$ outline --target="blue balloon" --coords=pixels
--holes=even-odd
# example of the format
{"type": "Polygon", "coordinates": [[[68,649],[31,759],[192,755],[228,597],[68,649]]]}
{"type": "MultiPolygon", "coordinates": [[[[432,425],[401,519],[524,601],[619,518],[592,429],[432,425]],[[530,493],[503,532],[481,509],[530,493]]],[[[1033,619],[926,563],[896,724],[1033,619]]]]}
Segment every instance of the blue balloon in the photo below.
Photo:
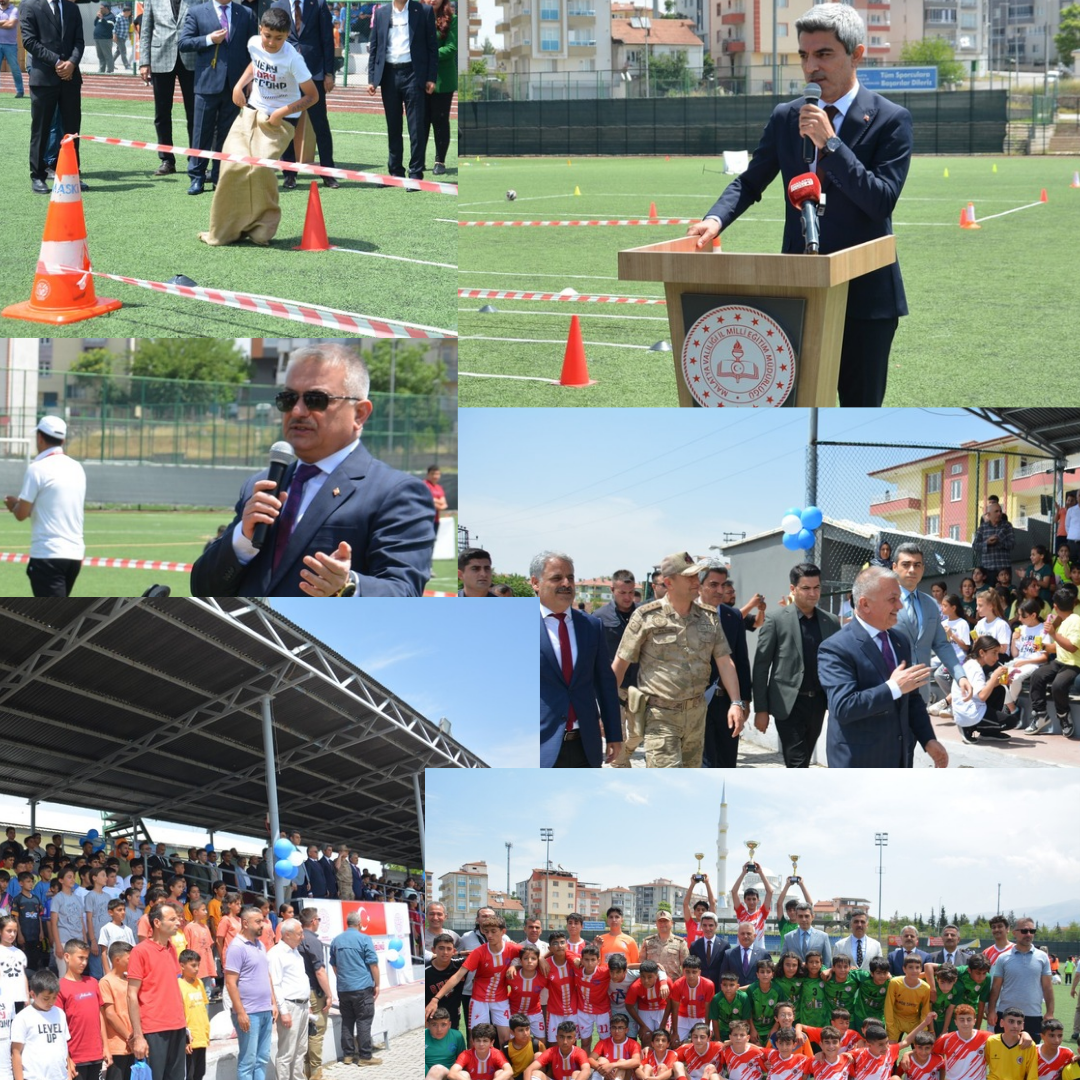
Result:
{"type": "Polygon", "coordinates": [[[87,837],[91,839],[95,839],[100,835],[96,829],[90,829],[87,833],[87,837]]]}
{"type": "Polygon", "coordinates": [[[793,514],[797,516],[801,516],[802,508],[798,507],[789,507],[785,512],[784,516],[789,514],[793,514]]]}
{"type": "Polygon", "coordinates": [[[800,540],[801,532],[799,533],[788,533],[783,535],[782,542],[784,547],[790,551],[796,551],[801,550],[803,546],[800,540]]]}
{"type": "Polygon", "coordinates": [[[293,880],[297,875],[299,869],[295,867],[286,859],[280,859],[275,864],[275,872],[277,876],[286,880],[293,880]]]}
{"type": "Polygon", "coordinates": [[[814,547],[815,542],[815,538],[812,532],[804,528],[795,536],[796,546],[797,549],[810,549],[814,547]]]}
{"type": "Polygon", "coordinates": [[[801,516],[802,525],[806,529],[813,531],[821,526],[823,519],[823,513],[819,507],[811,506],[803,510],[801,516]]]}
{"type": "Polygon", "coordinates": [[[295,849],[293,844],[287,838],[281,837],[275,841],[273,848],[273,852],[277,860],[287,860],[295,849]]]}
{"type": "Polygon", "coordinates": [[[396,969],[402,969],[405,965],[405,958],[399,954],[394,960],[389,961],[390,966],[396,969]]]}
{"type": "Polygon", "coordinates": [[[403,940],[395,936],[389,942],[388,947],[400,952],[403,948],[403,940]]]}

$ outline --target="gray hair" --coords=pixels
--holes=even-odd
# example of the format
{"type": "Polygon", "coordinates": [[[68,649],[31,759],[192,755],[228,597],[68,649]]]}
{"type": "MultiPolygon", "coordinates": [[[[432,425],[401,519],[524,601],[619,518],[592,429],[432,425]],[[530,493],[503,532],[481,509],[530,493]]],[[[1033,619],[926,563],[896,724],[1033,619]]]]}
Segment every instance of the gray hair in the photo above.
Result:
{"type": "Polygon", "coordinates": [[[901,932],[902,933],[907,930],[914,930],[918,935],[918,929],[914,926],[909,924],[902,927],[901,932]]]}
{"type": "Polygon", "coordinates": [[[726,577],[729,573],[728,568],[725,564],[713,561],[708,564],[705,568],[698,573],[699,583],[704,583],[709,574],[715,571],[722,571],[726,577]]]}
{"type": "Polygon", "coordinates": [[[283,921],[280,925],[281,934],[292,932],[303,929],[301,922],[294,918],[290,918],[283,921]]]}
{"type": "Polygon", "coordinates": [[[896,557],[902,554],[909,555],[916,555],[922,558],[923,554],[921,547],[914,542],[908,541],[897,547],[893,552],[893,560],[896,561],[896,557]]]}
{"type": "Polygon", "coordinates": [[[876,589],[880,583],[887,580],[899,582],[899,577],[894,571],[885,569],[881,567],[868,567],[858,574],[852,587],[853,606],[857,609],[860,598],[868,595],[876,589]]]}
{"type": "Polygon", "coordinates": [[[534,556],[530,564],[530,576],[538,579],[542,577],[545,568],[548,561],[555,559],[567,562],[573,571],[573,559],[565,553],[548,550],[545,550],[534,556]]]}
{"type": "Polygon", "coordinates": [[[335,364],[343,366],[345,376],[344,383],[345,393],[349,396],[367,400],[370,386],[370,378],[366,363],[356,351],[341,344],[328,342],[299,348],[290,354],[288,366],[305,361],[314,361],[326,364],[335,364]]]}
{"type": "Polygon", "coordinates": [[[346,923],[349,928],[359,928],[361,920],[361,916],[359,911],[353,911],[347,914],[346,923]]]}
{"type": "Polygon", "coordinates": [[[853,7],[840,3],[825,3],[816,5],[795,22],[796,35],[806,32],[832,32],[843,46],[847,54],[851,55],[857,46],[866,43],[866,28],[863,20],[853,7]]]}

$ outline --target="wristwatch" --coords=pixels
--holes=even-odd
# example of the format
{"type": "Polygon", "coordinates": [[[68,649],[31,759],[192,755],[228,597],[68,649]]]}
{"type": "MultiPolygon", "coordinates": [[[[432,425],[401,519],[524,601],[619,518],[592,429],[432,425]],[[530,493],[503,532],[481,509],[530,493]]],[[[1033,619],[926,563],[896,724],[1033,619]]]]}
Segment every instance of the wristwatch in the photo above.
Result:
{"type": "Polygon", "coordinates": [[[347,581],[339,593],[335,594],[339,597],[351,597],[355,596],[358,590],[358,573],[350,569],[347,581]]]}
{"type": "Polygon", "coordinates": [[[731,704],[739,706],[743,712],[748,712],[746,704],[743,700],[732,700],[731,704]]]}
{"type": "Polygon", "coordinates": [[[823,156],[826,154],[836,153],[843,144],[837,135],[832,135],[826,142],[823,152],[823,156]]]}

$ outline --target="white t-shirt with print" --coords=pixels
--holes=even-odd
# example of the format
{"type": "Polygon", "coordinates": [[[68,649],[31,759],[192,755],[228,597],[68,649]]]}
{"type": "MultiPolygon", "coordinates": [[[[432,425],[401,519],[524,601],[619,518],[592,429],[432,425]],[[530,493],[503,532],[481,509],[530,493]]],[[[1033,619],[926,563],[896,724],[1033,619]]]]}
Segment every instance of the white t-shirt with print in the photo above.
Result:
{"type": "MultiPolygon", "coordinates": [[[[253,80],[249,104],[261,112],[271,113],[282,106],[291,104],[301,97],[300,84],[311,80],[312,76],[305,62],[297,50],[286,41],[277,53],[269,53],[262,46],[260,37],[256,35],[248,40],[248,50],[253,66],[253,80]]],[[[300,116],[297,112],[289,115],[288,120],[300,116]]]]}
{"type": "Polygon", "coordinates": [[[44,1012],[30,1005],[15,1016],[11,1029],[11,1042],[23,1045],[22,1060],[25,1080],[67,1080],[68,1075],[67,1066],[69,1031],[64,1012],[55,1005],[44,1012]]]}

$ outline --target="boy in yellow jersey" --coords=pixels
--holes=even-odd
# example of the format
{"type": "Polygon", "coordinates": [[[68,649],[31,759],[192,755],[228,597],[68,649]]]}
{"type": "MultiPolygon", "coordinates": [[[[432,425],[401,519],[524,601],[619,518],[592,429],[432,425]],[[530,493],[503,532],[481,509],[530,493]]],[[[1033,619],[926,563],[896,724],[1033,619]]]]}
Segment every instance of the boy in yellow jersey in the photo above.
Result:
{"type": "Polygon", "coordinates": [[[510,1017],[509,1024],[512,1034],[510,1040],[502,1046],[502,1051],[513,1070],[514,1080],[520,1080],[525,1070],[539,1054],[545,1050],[545,1043],[540,1039],[533,1036],[529,1016],[521,1012],[510,1017]]]}
{"type": "Polygon", "coordinates": [[[1003,1030],[1000,1035],[992,1035],[987,1039],[984,1049],[984,1057],[987,1068],[987,1080],[1038,1080],[1038,1049],[1035,1045],[1021,1046],[1025,1018],[1023,1011],[1014,1007],[1008,1007],[1001,1015],[1000,1020],[1003,1030]]]}
{"type": "Polygon", "coordinates": [[[890,1043],[897,1043],[904,1034],[914,1031],[928,1013],[933,995],[930,985],[921,979],[922,960],[916,956],[908,956],[903,963],[904,975],[895,977],[890,980],[884,1006],[885,1025],[890,1043]]]}

